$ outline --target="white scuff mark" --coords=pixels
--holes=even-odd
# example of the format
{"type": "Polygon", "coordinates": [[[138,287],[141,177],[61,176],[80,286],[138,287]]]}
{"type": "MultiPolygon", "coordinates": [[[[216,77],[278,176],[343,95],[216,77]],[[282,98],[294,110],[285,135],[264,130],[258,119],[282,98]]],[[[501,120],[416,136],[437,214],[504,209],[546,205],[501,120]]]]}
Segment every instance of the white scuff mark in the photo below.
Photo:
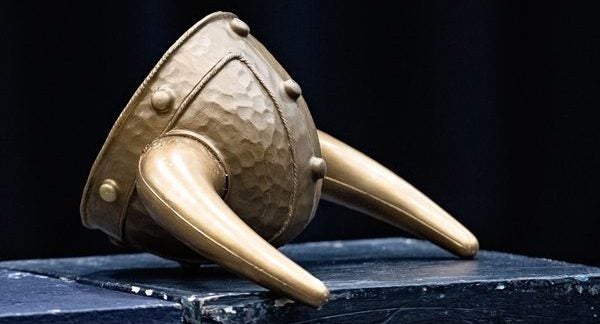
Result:
{"type": "Polygon", "coordinates": [[[59,309],[51,309],[49,312],[53,314],[56,314],[61,312],[61,310],[59,309]]]}
{"type": "Polygon", "coordinates": [[[335,242],[331,245],[335,248],[342,248],[344,246],[343,243],[339,242],[335,242]]]}
{"type": "Polygon", "coordinates": [[[426,292],[427,290],[427,288],[426,287],[422,287],[422,292],[426,292]]]}
{"type": "Polygon", "coordinates": [[[70,278],[60,276],[59,279],[64,282],[71,283],[75,282],[75,280],[69,279],[70,278]]]}
{"type": "Polygon", "coordinates": [[[441,293],[438,298],[441,299],[445,298],[445,294],[441,293]]]}
{"type": "Polygon", "coordinates": [[[169,299],[168,298],[166,293],[163,293],[163,299],[165,300],[169,299]]]}
{"type": "Polygon", "coordinates": [[[496,290],[504,290],[506,288],[504,284],[499,284],[496,286],[496,290]]]}
{"type": "Polygon", "coordinates": [[[352,298],[353,296],[353,294],[352,293],[347,291],[347,292],[342,293],[338,294],[335,294],[331,295],[330,300],[334,300],[343,298],[348,299],[352,298]]]}
{"type": "Polygon", "coordinates": [[[193,295],[187,298],[188,303],[189,302],[193,302],[196,298],[196,297],[197,296],[193,295]]]}
{"type": "Polygon", "coordinates": [[[589,280],[589,277],[585,275],[577,275],[573,277],[578,281],[585,282],[589,280]]]}
{"type": "Polygon", "coordinates": [[[29,274],[21,272],[12,272],[14,273],[9,273],[7,277],[9,278],[7,279],[21,279],[21,278],[29,276],[29,274]]]}
{"type": "Polygon", "coordinates": [[[234,310],[232,306],[226,306],[228,307],[224,307],[223,310],[226,313],[232,314],[236,314],[237,313],[236,310],[234,310]]]}
{"type": "Polygon", "coordinates": [[[152,296],[153,292],[153,290],[151,289],[146,289],[145,291],[145,295],[148,296],[152,296]]]}
{"type": "Polygon", "coordinates": [[[274,303],[274,307],[281,307],[287,304],[291,304],[295,302],[294,301],[286,298],[279,298],[281,299],[276,299],[274,303]]]}
{"type": "Polygon", "coordinates": [[[139,294],[140,288],[141,287],[134,286],[132,286],[131,289],[132,292],[137,294],[138,292],[139,294]]]}
{"type": "Polygon", "coordinates": [[[572,287],[571,285],[567,285],[567,287],[565,289],[565,293],[570,293],[572,291],[572,287]]]}
{"type": "Polygon", "coordinates": [[[583,287],[580,285],[575,285],[575,288],[578,292],[580,295],[583,291],[583,287]]]}

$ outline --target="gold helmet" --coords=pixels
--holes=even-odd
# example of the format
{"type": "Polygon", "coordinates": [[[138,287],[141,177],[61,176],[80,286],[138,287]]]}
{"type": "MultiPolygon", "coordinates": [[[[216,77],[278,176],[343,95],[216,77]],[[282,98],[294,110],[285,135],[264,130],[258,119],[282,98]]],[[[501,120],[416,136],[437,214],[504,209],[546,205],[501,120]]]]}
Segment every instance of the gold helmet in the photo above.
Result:
{"type": "Polygon", "coordinates": [[[329,291],[324,284],[274,248],[294,239],[312,219],[323,191],[324,198],[356,209],[430,240],[460,256],[471,257],[478,251],[478,242],[472,234],[441,208],[392,172],[349,146],[316,129],[300,88],[274,58],[249,32],[249,27],[233,14],[217,12],[206,17],[191,28],[167,51],[137,90],[117,120],[94,164],[84,191],[81,207],[82,220],[85,226],[105,232],[117,243],[143,249],[164,257],[190,263],[205,258],[274,291],[315,307],[327,301],[329,291]]]}

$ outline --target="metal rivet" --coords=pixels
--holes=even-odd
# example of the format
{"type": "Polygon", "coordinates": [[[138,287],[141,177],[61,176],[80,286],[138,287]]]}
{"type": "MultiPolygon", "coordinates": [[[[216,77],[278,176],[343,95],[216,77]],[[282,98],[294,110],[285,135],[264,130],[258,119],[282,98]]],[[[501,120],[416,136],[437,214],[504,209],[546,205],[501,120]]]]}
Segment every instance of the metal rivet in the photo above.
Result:
{"type": "Polygon", "coordinates": [[[170,109],[173,103],[173,97],[169,90],[159,89],[152,94],[151,100],[151,104],[154,109],[160,112],[162,112],[166,111],[170,109]]]}
{"type": "Polygon", "coordinates": [[[291,99],[296,100],[302,93],[302,91],[300,87],[294,80],[290,79],[289,79],[283,82],[283,84],[285,92],[291,99]]]}
{"type": "Polygon", "coordinates": [[[105,179],[101,185],[98,190],[99,194],[102,199],[103,200],[107,202],[113,202],[117,200],[119,192],[118,191],[118,187],[117,182],[111,179],[105,179]]]}
{"type": "Polygon", "coordinates": [[[316,180],[324,178],[327,172],[327,166],[325,160],[321,158],[315,157],[311,157],[310,162],[310,166],[314,180],[316,180]]]}
{"type": "Polygon", "coordinates": [[[245,37],[249,34],[250,30],[249,26],[244,22],[237,18],[235,18],[230,21],[230,28],[237,34],[241,37],[245,37]]]}

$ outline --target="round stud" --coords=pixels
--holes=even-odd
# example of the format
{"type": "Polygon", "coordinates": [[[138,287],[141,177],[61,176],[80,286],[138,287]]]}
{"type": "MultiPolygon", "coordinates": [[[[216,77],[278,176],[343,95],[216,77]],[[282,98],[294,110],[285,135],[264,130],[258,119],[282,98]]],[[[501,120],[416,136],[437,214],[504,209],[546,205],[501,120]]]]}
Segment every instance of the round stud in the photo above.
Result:
{"type": "Polygon", "coordinates": [[[283,82],[283,84],[285,92],[291,99],[295,100],[299,98],[299,97],[302,93],[302,91],[299,85],[294,80],[290,79],[289,79],[283,82]]]}
{"type": "Polygon", "coordinates": [[[249,26],[244,22],[237,18],[235,18],[230,21],[230,27],[235,33],[241,37],[245,37],[249,34],[250,30],[249,26]]]}
{"type": "Polygon", "coordinates": [[[105,179],[99,188],[99,194],[102,200],[106,201],[107,202],[113,202],[117,200],[118,196],[118,186],[116,182],[114,180],[110,179],[105,179]]]}
{"type": "Polygon", "coordinates": [[[159,112],[164,112],[170,109],[172,105],[174,100],[172,95],[169,91],[162,89],[158,89],[152,94],[151,99],[151,104],[154,109],[159,112]]]}
{"type": "Polygon", "coordinates": [[[310,162],[310,166],[314,180],[318,180],[324,178],[327,172],[327,166],[325,160],[321,158],[315,157],[311,157],[310,162]]]}

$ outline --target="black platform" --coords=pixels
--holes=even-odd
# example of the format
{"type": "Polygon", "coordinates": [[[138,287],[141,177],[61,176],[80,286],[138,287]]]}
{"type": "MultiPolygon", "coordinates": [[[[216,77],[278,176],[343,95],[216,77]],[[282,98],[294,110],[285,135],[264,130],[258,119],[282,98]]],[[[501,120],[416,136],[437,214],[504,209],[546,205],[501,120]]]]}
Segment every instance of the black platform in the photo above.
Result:
{"type": "Polygon", "coordinates": [[[214,265],[204,265],[196,269],[183,269],[176,263],[148,254],[138,254],[43,260],[0,262],[0,291],[0,322],[17,320],[72,321],[94,319],[117,322],[135,321],[224,323],[268,322],[303,323],[352,323],[445,322],[593,322],[600,321],[600,268],[494,252],[482,251],[475,260],[461,260],[426,242],[407,238],[314,243],[290,245],[281,250],[327,284],[331,291],[331,301],[317,310],[274,295],[254,284],[236,277],[214,265]]]}

